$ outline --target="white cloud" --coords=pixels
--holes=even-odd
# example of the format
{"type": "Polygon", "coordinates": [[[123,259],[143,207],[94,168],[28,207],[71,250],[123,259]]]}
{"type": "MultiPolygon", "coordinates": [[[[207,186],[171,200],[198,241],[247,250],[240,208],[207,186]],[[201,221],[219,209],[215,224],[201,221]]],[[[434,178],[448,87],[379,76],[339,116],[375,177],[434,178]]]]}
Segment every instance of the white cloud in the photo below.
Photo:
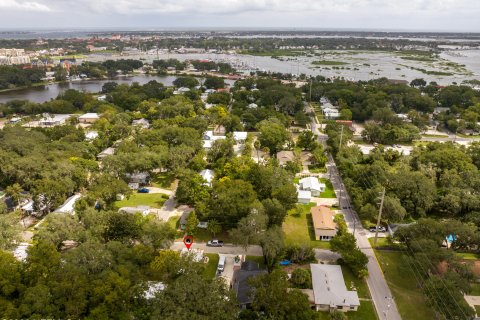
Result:
{"type": "Polygon", "coordinates": [[[0,9],[4,10],[27,11],[33,11],[48,12],[52,11],[47,5],[34,1],[9,0],[0,0],[0,9]]]}
{"type": "Polygon", "coordinates": [[[323,12],[327,13],[364,11],[377,12],[389,12],[398,14],[422,11],[435,12],[441,12],[446,10],[457,11],[480,9],[479,1],[475,0],[305,0],[301,1],[283,0],[161,0],[80,0],[70,1],[66,0],[58,3],[68,3],[68,7],[77,5],[82,6],[92,12],[103,13],[133,14],[156,13],[188,13],[211,14],[253,12],[323,12]]]}

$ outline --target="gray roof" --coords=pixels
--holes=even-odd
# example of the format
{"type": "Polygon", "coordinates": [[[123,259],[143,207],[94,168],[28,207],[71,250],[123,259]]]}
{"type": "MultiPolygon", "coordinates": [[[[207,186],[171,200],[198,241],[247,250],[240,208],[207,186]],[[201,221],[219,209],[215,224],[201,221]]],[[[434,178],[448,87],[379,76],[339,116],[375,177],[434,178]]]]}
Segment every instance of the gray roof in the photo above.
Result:
{"type": "Polygon", "coordinates": [[[345,284],[341,268],[339,265],[311,264],[312,282],[315,300],[315,304],[319,305],[342,306],[359,306],[360,302],[356,291],[348,291],[345,284]]]}
{"type": "Polygon", "coordinates": [[[248,281],[251,278],[267,273],[266,270],[260,270],[257,262],[246,261],[242,263],[241,269],[237,270],[234,272],[232,288],[236,295],[238,301],[240,305],[244,305],[252,303],[253,299],[253,295],[251,293],[251,287],[248,281]]]}

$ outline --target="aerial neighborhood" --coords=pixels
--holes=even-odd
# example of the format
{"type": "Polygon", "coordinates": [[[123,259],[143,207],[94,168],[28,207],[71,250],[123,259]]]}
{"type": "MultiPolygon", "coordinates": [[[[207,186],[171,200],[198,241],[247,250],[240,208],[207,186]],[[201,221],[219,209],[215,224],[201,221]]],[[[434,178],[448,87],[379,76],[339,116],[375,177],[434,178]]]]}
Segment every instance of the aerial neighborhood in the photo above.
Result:
{"type": "MultiPolygon", "coordinates": [[[[49,101],[8,100],[0,103],[0,318],[11,319],[342,319],[474,319],[480,307],[480,246],[480,93],[477,81],[442,86],[419,77],[411,81],[381,77],[366,81],[351,81],[343,77],[268,72],[242,66],[232,60],[158,58],[159,47],[150,47],[141,60],[142,48],[133,43],[163,41],[163,37],[114,35],[71,44],[84,57],[57,60],[57,53],[28,49],[0,49],[0,62],[8,73],[18,64],[52,63],[52,68],[42,69],[42,82],[95,80],[103,84],[97,93],[66,88],[49,101]],[[128,77],[144,77],[142,81],[127,82],[128,77]],[[107,60],[112,51],[122,55],[107,60]]],[[[343,63],[320,59],[312,45],[279,44],[269,38],[265,43],[277,43],[271,58],[281,62],[309,48],[318,68],[343,71],[343,63]]],[[[160,48],[164,53],[213,55],[229,49],[199,49],[180,45],[176,49],[160,48]]],[[[437,58],[433,52],[395,47],[394,53],[416,60],[437,58]]],[[[245,42],[243,54],[266,54],[268,47],[254,48],[257,42],[233,37],[232,43],[245,42]]],[[[0,76],[0,88],[32,85],[0,76]]],[[[31,78],[39,70],[27,68],[15,71],[31,78]]],[[[58,58],[69,50],[58,49],[58,58]]]]}

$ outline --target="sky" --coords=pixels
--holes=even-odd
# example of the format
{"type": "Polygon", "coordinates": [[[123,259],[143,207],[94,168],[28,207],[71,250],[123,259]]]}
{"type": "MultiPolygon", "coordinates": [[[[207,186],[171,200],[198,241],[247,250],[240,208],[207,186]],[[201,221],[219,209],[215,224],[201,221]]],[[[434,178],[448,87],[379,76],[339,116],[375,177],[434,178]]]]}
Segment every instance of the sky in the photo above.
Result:
{"type": "Polygon", "coordinates": [[[180,28],[281,28],[285,29],[300,28],[327,29],[364,29],[402,31],[452,31],[480,32],[480,0],[292,0],[0,0],[0,29],[37,29],[94,28],[142,29],[180,28]]]}

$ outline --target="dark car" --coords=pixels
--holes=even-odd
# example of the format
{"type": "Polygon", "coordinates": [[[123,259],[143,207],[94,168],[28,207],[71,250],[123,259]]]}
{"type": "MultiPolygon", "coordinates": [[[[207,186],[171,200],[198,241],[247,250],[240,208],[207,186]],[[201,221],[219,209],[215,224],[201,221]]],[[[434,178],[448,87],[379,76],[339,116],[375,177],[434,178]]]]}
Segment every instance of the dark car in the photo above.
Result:
{"type": "Polygon", "coordinates": [[[136,191],[139,193],[148,193],[151,191],[147,188],[144,187],[139,189],[136,191]]]}

